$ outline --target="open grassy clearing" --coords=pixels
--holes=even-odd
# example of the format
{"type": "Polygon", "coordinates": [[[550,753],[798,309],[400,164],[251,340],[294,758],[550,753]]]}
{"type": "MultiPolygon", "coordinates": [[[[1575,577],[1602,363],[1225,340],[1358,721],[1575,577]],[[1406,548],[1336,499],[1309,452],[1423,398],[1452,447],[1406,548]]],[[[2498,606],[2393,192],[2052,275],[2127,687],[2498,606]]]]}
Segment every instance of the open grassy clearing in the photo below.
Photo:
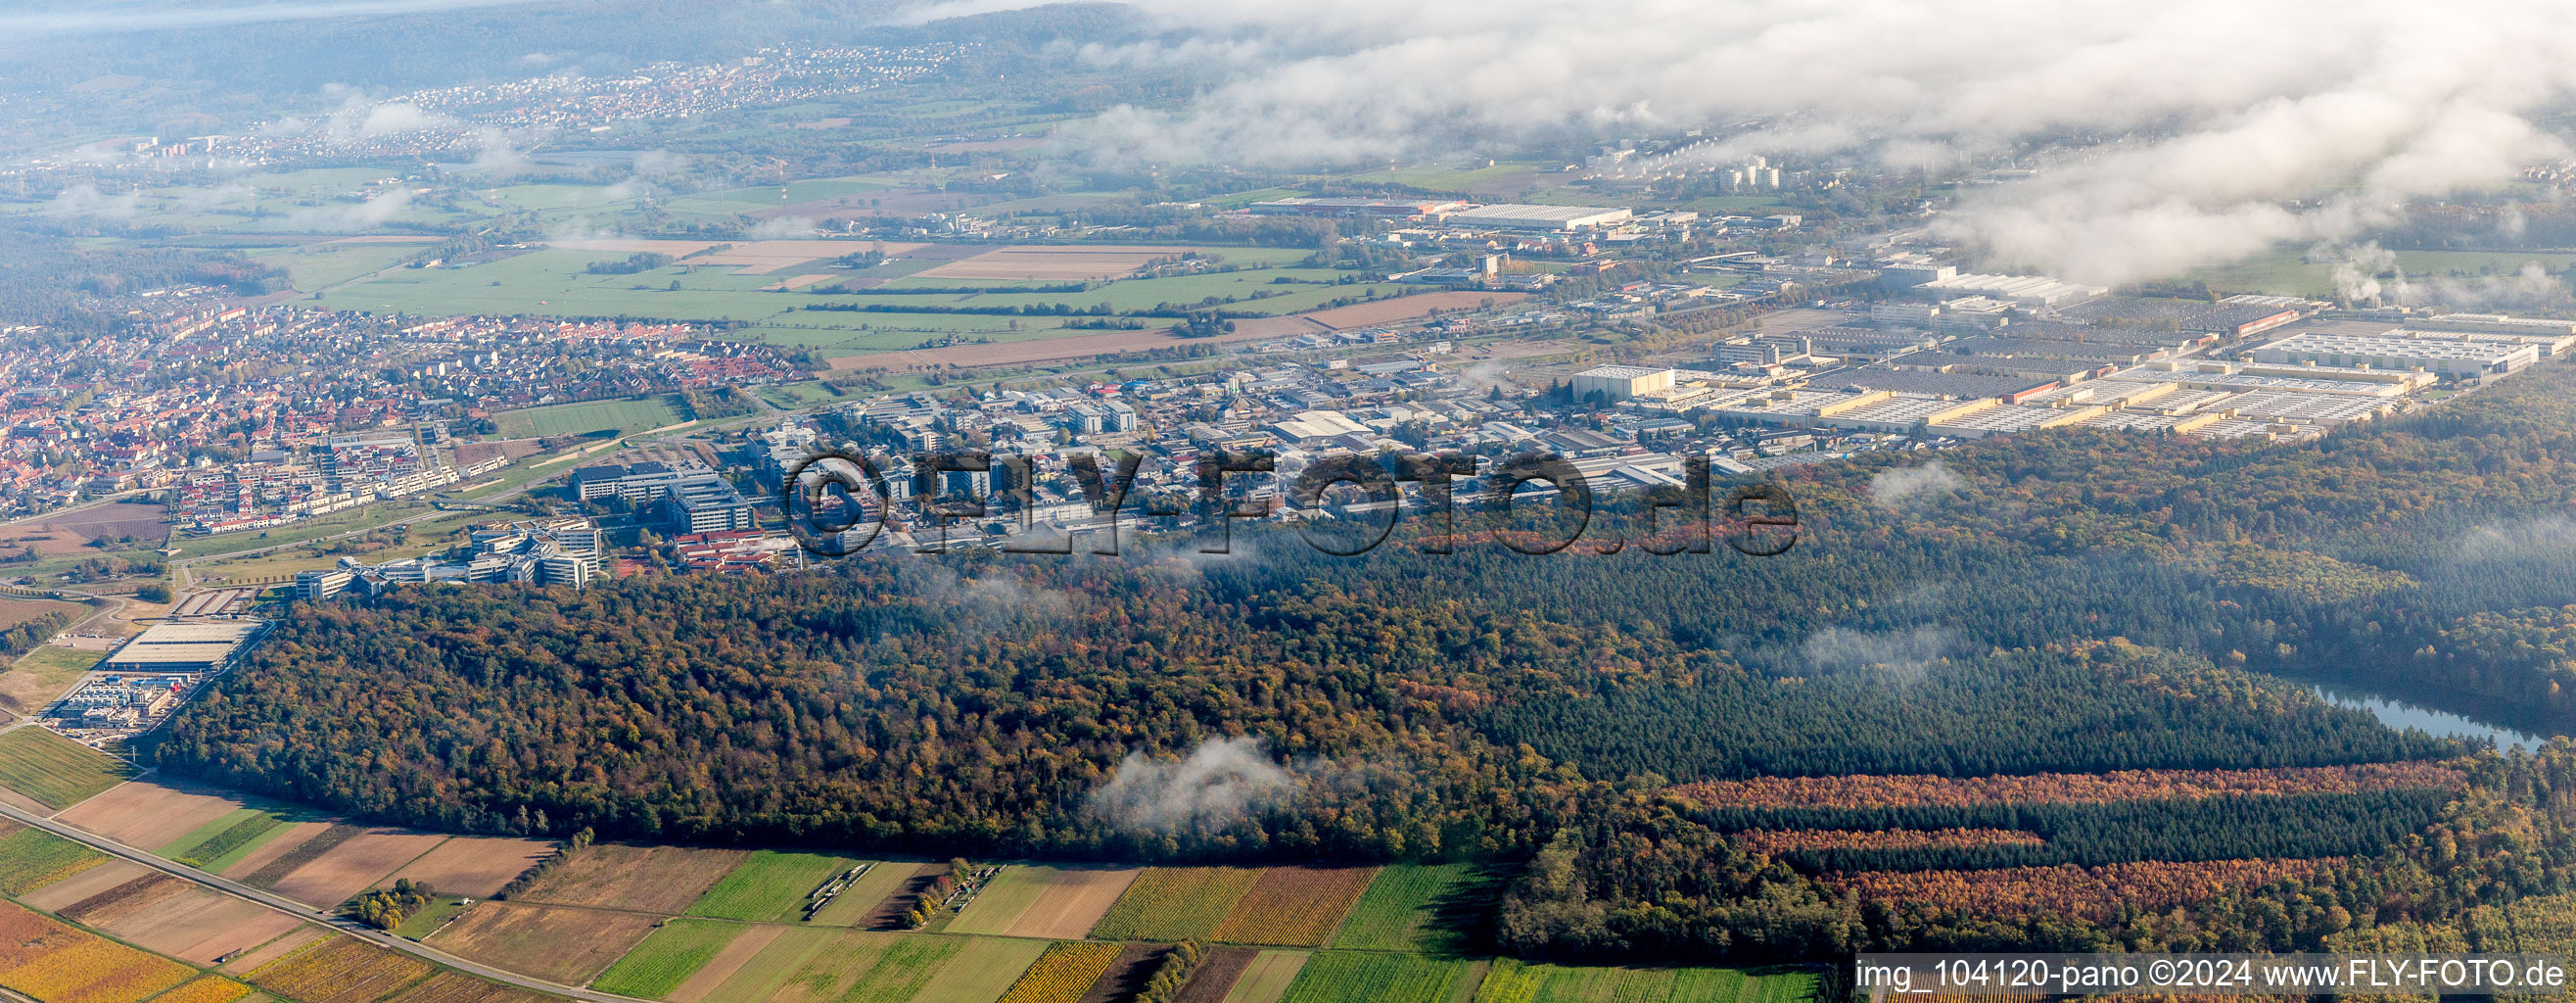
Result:
{"type": "Polygon", "coordinates": [[[685,402],[673,394],[634,400],[606,400],[554,405],[496,413],[493,417],[502,438],[522,438],[532,436],[576,435],[603,430],[635,432],[682,423],[690,418],[685,402]]]}
{"type": "Polygon", "coordinates": [[[294,824],[287,817],[269,812],[262,812],[252,818],[239,823],[235,827],[183,852],[172,855],[176,862],[188,864],[210,872],[219,873],[286,833],[294,824]]]}
{"type": "Polygon", "coordinates": [[[100,793],[134,775],[133,768],[88,747],[42,728],[24,727],[0,734],[0,785],[58,810],[100,793]]]}
{"type": "Polygon", "coordinates": [[[183,536],[172,541],[180,560],[237,553],[244,551],[304,542],[338,534],[367,529],[380,525],[387,518],[377,506],[366,505],[266,530],[246,531],[207,536],[183,536]]]}
{"type": "Polygon", "coordinates": [[[1310,956],[1305,952],[1285,951],[1263,951],[1258,954],[1223,998],[1222,1003],[1279,1003],[1310,956]]]}
{"type": "Polygon", "coordinates": [[[1540,166],[1536,161],[1503,161],[1490,163],[1472,162],[1456,165],[1426,165],[1375,171],[1354,175],[1349,180],[1364,182],[1387,182],[1436,191],[1463,191],[1482,185],[1509,179],[1513,176],[1533,172],[1540,166]]]}
{"type": "Polygon", "coordinates": [[[1282,998],[1284,1003],[1338,1003],[1365,999],[1377,1003],[1453,1003],[1472,986],[1480,963],[1438,960],[1409,955],[1326,951],[1310,956],[1282,998]]]}
{"type": "Polygon", "coordinates": [[[767,1003],[773,994],[818,954],[831,947],[844,931],[823,929],[782,927],[766,946],[742,964],[736,972],[706,993],[703,999],[708,1003],[767,1003]]]}
{"type": "Polygon", "coordinates": [[[1035,940],[973,938],[964,941],[964,946],[940,971],[936,979],[908,999],[913,1003],[992,1003],[1012,986],[1038,959],[1049,945],[1035,940]]]}
{"type": "Polygon", "coordinates": [[[1509,959],[1495,960],[1474,998],[1474,1003],[1801,1003],[1813,997],[1816,979],[1812,973],[1791,971],[1760,975],[1732,968],[1651,968],[1532,965],[1509,959]]]}
{"type": "MultiPolygon", "coordinates": [[[[965,305],[1102,307],[1117,311],[1190,306],[1209,299],[1236,299],[1227,309],[1278,314],[1310,309],[1330,300],[1371,290],[1384,296],[1405,288],[1393,284],[1340,285],[1347,272],[1295,267],[1308,253],[1297,249],[1220,247],[1202,249],[1246,270],[1148,279],[1124,279],[1078,293],[1010,291],[1049,283],[1026,279],[914,276],[949,262],[905,259],[874,270],[838,270],[822,259],[759,274],[739,274],[745,267],[684,259],[663,267],[632,274],[591,274],[591,264],[625,261],[625,253],[552,247],[464,268],[399,269],[329,293],[315,303],[337,309],[439,316],[469,313],[514,313],[540,316],[657,318],[756,322],[814,313],[797,308],[825,304],[927,307],[965,305]],[[890,295],[819,292],[841,281],[891,276],[890,288],[994,288],[989,293],[890,295]],[[807,274],[832,276],[795,292],[773,289],[781,280],[807,274]]],[[[315,279],[337,281],[374,271],[317,254],[315,279]],[[320,258],[341,266],[326,274],[320,258]]],[[[1005,328],[1008,317],[963,315],[967,319],[1006,322],[973,330],[1005,328]]],[[[1046,317],[1029,317],[1023,323],[1042,325],[1046,317]]]]}
{"type": "Polygon", "coordinates": [[[298,246],[263,249],[249,253],[249,257],[261,263],[287,269],[296,290],[312,292],[401,264],[436,247],[436,241],[425,238],[420,243],[317,243],[298,246]]]}
{"type": "Polygon", "coordinates": [[[851,858],[760,850],[749,855],[686,910],[686,915],[757,921],[788,921],[801,919],[808,894],[833,876],[862,862],[851,858]]]}
{"type": "Polygon", "coordinates": [[[1424,952],[1447,943],[1451,937],[1440,920],[1441,905],[1471,887],[1474,880],[1471,864],[1395,865],[1384,867],[1355,904],[1331,944],[1334,948],[1347,949],[1424,952]]]}
{"type": "Polygon", "coordinates": [[[25,655],[10,667],[12,672],[26,673],[38,682],[48,685],[69,685],[105,659],[107,652],[86,650],[44,644],[25,655]]]}

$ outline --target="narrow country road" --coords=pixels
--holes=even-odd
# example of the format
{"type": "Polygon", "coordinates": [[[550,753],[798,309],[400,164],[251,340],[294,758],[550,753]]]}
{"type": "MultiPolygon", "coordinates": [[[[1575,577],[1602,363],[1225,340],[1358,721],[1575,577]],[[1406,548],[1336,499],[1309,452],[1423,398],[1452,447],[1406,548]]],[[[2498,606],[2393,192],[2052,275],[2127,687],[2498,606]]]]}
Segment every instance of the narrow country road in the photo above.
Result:
{"type": "Polygon", "coordinates": [[[382,946],[498,982],[540,992],[600,1003],[644,1003],[648,1001],[558,984],[478,964],[274,894],[161,859],[143,851],[0,802],[0,817],[46,831],[127,861],[353,935],[382,946]]]}

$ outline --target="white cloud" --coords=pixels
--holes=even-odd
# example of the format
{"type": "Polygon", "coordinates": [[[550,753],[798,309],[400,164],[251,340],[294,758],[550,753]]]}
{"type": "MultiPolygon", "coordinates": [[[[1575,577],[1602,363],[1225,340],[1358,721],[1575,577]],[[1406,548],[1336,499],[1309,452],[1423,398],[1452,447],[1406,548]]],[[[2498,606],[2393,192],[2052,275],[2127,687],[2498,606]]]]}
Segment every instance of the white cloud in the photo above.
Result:
{"type": "Polygon", "coordinates": [[[288,221],[292,226],[326,232],[375,228],[399,216],[413,199],[411,190],[397,188],[357,202],[302,208],[288,214],[288,221]]]}
{"type": "Polygon", "coordinates": [[[1254,812],[1283,802],[1293,793],[1297,783],[1290,771],[1266,759],[1257,738],[1247,737],[1205,741],[1187,757],[1177,760],[1152,758],[1137,752],[1127,755],[1105,784],[1091,794],[1089,808],[1122,828],[1165,833],[1206,831],[1221,828],[1254,812]]]}
{"type": "Polygon", "coordinates": [[[1872,476],[1868,486],[1872,497],[1880,505],[1892,508],[1903,508],[1917,498],[1936,491],[1945,492],[1958,490],[1963,482],[1941,461],[1935,460],[1917,467],[1888,468],[1872,476]]]}

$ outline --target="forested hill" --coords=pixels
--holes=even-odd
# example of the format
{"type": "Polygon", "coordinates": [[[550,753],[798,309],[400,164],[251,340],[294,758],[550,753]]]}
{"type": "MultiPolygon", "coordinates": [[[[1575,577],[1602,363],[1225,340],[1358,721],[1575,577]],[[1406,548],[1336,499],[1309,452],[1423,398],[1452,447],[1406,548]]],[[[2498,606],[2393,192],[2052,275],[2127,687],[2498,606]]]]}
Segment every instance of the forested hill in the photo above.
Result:
{"type": "MultiPolygon", "coordinates": [[[[1794,473],[1805,537],[1787,556],[1522,556],[1487,543],[1436,556],[1396,543],[1358,560],[1316,554],[1286,530],[1253,531],[1240,558],[869,558],[791,577],[616,581],[582,592],[448,584],[297,608],[247,664],[164,728],[154,752],[165,769],[396,820],[461,829],[605,834],[1128,859],[1496,856],[1535,861],[1502,932],[1523,949],[1800,954],[1830,943],[1926,944],[1985,920],[1862,909],[1887,884],[1825,873],[1868,858],[1999,874],[2018,864],[2301,859],[2234,866],[2246,895],[2265,877],[2362,867],[2335,887],[2281,885],[2282,921],[2231,896],[2193,928],[2271,945],[2309,944],[2347,926],[2435,817],[2469,810],[2405,788],[2260,795],[1973,815],[1966,848],[1812,850],[1764,858],[1734,846],[1730,820],[1665,789],[1675,781],[1860,773],[1927,777],[2337,766],[2451,756],[2457,747],[2331,707],[2266,671],[2397,674],[2520,704],[2536,731],[2568,731],[2576,687],[2561,687],[2576,536],[2558,521],[2576,486],[2576,371],[2554,364],[2416,417],[2287,447],[2048,432],[1941,454],[1954,485],[1890,502],[1870,482],[1899,456],[1794,473]],[[1250,781],[1179,816],[1127,795],[1189,774],[1140,755],[1207,757],[1250,781]]],[[[2135,934],[2127,919],[2037,892],[2025,897],[2077,938],[2135,934]]],[[[2485,766],[2462,797],[2497,810],[2546,795],[2525,773],[2485,766]]],[[[2552,863],[2493,888],[2535,890],[2564,879],[2552,863]]]]}

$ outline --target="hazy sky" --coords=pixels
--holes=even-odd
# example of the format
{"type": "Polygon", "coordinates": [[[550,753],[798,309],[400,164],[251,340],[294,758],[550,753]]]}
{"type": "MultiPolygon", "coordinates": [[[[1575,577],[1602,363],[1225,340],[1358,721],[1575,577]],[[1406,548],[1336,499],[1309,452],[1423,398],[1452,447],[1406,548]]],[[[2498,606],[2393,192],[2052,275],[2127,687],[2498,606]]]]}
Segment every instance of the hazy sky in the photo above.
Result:
{"type": "MultiPolygon", "coordinates": [[[[1141,0],[1176,40],[1085,53],[1108,66],[1177,60],[1232,69],[1230,80],[1176,112],[1116,109],[1086,139],[1098,153],[1162,162],[1218,160],[1286,165],[1416,158],[1554,133],[1570,126],[1641,136],[1755,119],[1769,126],[1756,136],[1692,155],[1718,160],[1760,151],[1852,152],[1893,164],[1983,162],[2074,136],[2117,140],[2050,162],[2042,178],[1975,197],[1945,226],[2004,257],[2083,279],[2112,282],[2239,256],[2279,243],[2342,239],[2389,218],[2398,203],[2504,181],[2522,164],[2564,153],[2530,118],[2576,86],[2576,5],[2540,0],[2427,4],[2416,0],[1603,0],[1428,0],[1397,5],[1376,0],[1141,0]]],[[[1019,6],[970,0],[913,8],[915,18],[1019,6]]]]}

